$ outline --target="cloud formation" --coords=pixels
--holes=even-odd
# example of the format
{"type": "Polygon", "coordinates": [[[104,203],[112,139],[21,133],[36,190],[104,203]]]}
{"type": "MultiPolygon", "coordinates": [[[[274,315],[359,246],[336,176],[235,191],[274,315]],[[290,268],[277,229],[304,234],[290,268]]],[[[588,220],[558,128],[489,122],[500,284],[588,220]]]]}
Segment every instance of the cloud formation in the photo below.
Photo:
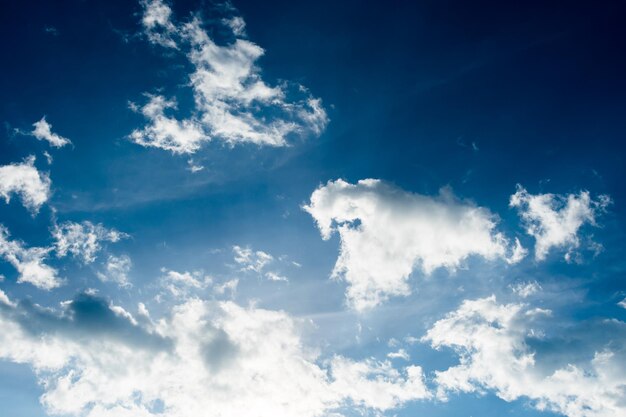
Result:
{"type": "Polygon", "coordinates": [[[62,284],[62,280],[57,277],[57,270],[45,264],[44,262],[52,248],[35,247],[29,248],[25,247],[23,242],[10,239],[10,234],[6,226],[0,225],[0,256],[12,265],[19,272],[18,283],[29,283],[41,289],[48,290],[58,287],[62,284]]]}
{"type": "Polygon", "coordinates": [[[37,213],[42,205],[47,202],[51,194],[50,188],[51,184],[49,177],[46,173],[40,173],[34,165],[35,160],[35,156],[30,156],[21,163],[16,163],[3,166],[0,166],[0,197],[3,197],[8,205],[13,194],[19,195],[23,205],[33,213],[37,213]]]}
{"type": "Polygon", "coordinates": [[[114,229],[107,229],[101,224],[94,224],[88,221],[81,222],[83,223],[67,222],[55,226],[52,231],[52,235],[55,240],[55,249],[59,257],[65,256],[69,253],[80,260],[85,264],[91,263],[95,261],[96,255],[102,248],[102,242],[109,242],[114,243],[129,236],[114,229]]]}
{"type": "Polygon", "coordinates": [[[33,124],[34,128],[30,134],[37,139],[47,141],[51,146],[59,148],[72,143],[70,140],[57,134],[52,132],[52,125],[48,123],[45,116],[40,120],[33,124]]]}
{"type": "MultiPolygon", "coordinates": [[[[541,355],[530,347],[532,342],[536,344],[549,344],[549,339],[542,330],[541,318],[550,315],[550,311],[531,307],[525,304],[498,304],[495,297],[464,301],[459,308],[434,324],[423,339],[438,349],[444,347],[452,348],[459,356],[459,364],[444,371],[436,372],[435,381],[438,385],[438,397],[445,400],[450,393],[491,391],[508,402],[524,397],[530,399],[535,408],[559,413],[571,417],[608,417],[626,414],[626,366],[626,348],[623,343],[626,332],[626,323],[614,320],[601,324],[615,339],[591,353],[591,361],[576,363],[567,363],[554,369],[554,361],[542,361],[541,355]]],[[[562,360],[567,360],[567,343],[556,343],[555,350],[562,349],[556,355],[562,360]]]]}
{"type": "Polygon", "coordinates": [[[172,19],[172,9],[161,0],[147,0],[142,2],[144,13],[142,20],[144,32],[150,42],[178,51],[186,57],[194,69],[189,78],[195,101],[194,114],[188,118],[180,119],[165,113],[176,109],[176,101],[159,95],[148,95],[149,101],[141,107],[133,105],[134,109],[141,112],[148,121],[146,126],[131,133],[130,139],[139,145],[164,149],[176,154],[194,154],[206,142],[217,139],[231,146],[243,143],[250,143],[262,146],[287,146],[291,137],[321,134],[329,121],[320,99],[312,97],[305,87],[299,86],[293,93],[284,85],[270,86],[262,78],[256,62],[264,53],[263,49],[245,38],[245,23],[241,17],[233,16],[220,22],[224,30],[229,30],[234,40],[224,45],[217,44],[203,27],[203,22],[197,17],[185,23],[175,23],[172,19]]]}
{"type": "Polygon", "coordinates": [[[415,269],[428,274],[438,268],[457,269],[469,256],[479,256],[489,260],[500,258],[513,262],[519,261],[523,250],[517,241],[513,248],[502,234],[495,232],[496,218],[489,210],[459,200],[446,191],[436,197],[425,196],[404,191],[392,185],[376,179],[360,180],[356,185],[340,180],[330,181],[313,192],[309,204],[303,207],[315,220],[323,239],[328,240],[333,233],[338,233],[341,241],[340,254],[331,276],[345,279],[348,283],[347,296],[349,304],[358,311],[378,305],[390,296],[406,295],[410,293],[408,278],[415,269]]]}
{"type": "Polygon", "coordinates": [[[544,260],[552,248],[565,249],[565,260],[570,261],[576,250],[580,245],[580,240],[578,234],[581,227],[586,224],[597,226],[596,220],[597,216],[604,212],[611,201],[607,195],[601,195],[595,200],[591,199],[589,192],[583,191],[577,194],[560,195],[550,194],[529,194],[526,189],[518,184],[516,193],[510,197],[510,206],[517,208],[524,223],[528,234],[535,238],[535,259],[544,260]]]}
{"type": "Polygon", "coordinates": [[[243,307],[231,302],[212,302],[190,299],[175,307],[161,320],[152,322],[144,305],[141,325],[127,310],[90,295],[79,295],[76,299],[62,304],[62,311],[54,311],[23,303],[13,303],[6,297],[0,298],[0,357],[32,366],[44,390],[41,401],[48,413],[91,417],[147,416],[177,417],[206,414],[207,409],[215,416],[244,415],[250,417],[312,417],[329,415],[347,405],[362,411],[371,410],[379,412],[397,407],[408,401],[428,398],[421,369],[415,366],[395,370],[389,363],[370,360],[357,362],[337,355],[324,366],[318,364],[316,353],[303,345],[296,322],[283,312],[243,307]]]}

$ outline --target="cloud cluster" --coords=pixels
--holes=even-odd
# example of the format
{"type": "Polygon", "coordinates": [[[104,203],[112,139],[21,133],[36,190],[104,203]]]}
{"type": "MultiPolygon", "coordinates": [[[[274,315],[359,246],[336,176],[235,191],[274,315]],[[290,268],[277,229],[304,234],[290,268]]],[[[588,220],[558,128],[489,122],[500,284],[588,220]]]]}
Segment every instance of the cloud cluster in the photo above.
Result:
{"type": "Polygon", "coordinates": [[[47,141],[51,146],[59,148],[72,143],[70,140],[57,134],[52,132],[52,125],[48,123],[44,115],[41,120],[38,121],[33,124],[34,128],[30,134],[37,139],[47,141]]]}
{"type": "Polygon", "coordinates": [[[102,249],[102,242],[109,242],[114,243],[129,236],[114,229],[107,229],[101,224],[94,224],[88,220],[81,223],[71,222],[65,222],[59,225],[55,225],[52,231],[52,235],[55,240],[55,248],[58,256],[61,257],[65,256],[69,253],[86,264],[94,262],[96,258],[96,254],[102,249]]]}
{"type": "Polygon", "coordinates": [[[99,298],[83,294],[74,300],[63,303],[61,311],[52,311],[27,303],[13,303],[6,297],[0,297],[0,357],[33,366],[44,390],[41,400],[48,413],[91,417],[148,416],[175,417],[206,414],[209,409],[212,416],[285,417],[312,417],[329,415],[347,405],[362,411],[369,410],[380,412],[397,407],[408,401],[429,398],[420,367],[412,366],[399,370],[387,363],[370,360],[358,362],[338,356],[321,366],[315,351],[303,345],[296,322],[283,312],[243,307],[231,302],[212,302],[190,299],[177,306],[163,319],[152,323],[144,305],[141,321],[134,319],[130,313],[99,298]]]}
{"type": "Polygon", "coordinates": [[[3,197],[8,204],[12,195],[17,194],[19,195],[23,205],[34,213],[37,213],[42,205],[47,202],[51,194],[50,188],[51,182],[47,174],[39,172],[34,165],[35,160],[35,156],[30,156],[23,162],[0,166],[0,197],[3,197]]]}
{"type": "Polygon", "coordinates": [[[359,310],[376,306],[391,296],[410,294],[408,278],[417,268],[427,275],[437,268],[455,270],[470,256],[479,256],[489,260],[500,258],[516,263],[523,256],[524,250],[517,240],[513,248],[502,234],[495,232],[496,218],[489,210],[458,200],[448,192],[444,191],[437,198],[411,193],[379,180],[365,179],[353,184],[341,180],[331,181],[315,190],[311,196],[309,205],[303,207],[315,220],[323,239],[329,239],[334,232],[338,233],[341,241],[340,254],[332,273],[333,277],[340,277],[348,281],[347,297],[350,305],[359,310]]]}
{"type": "MultiPolygon", "coordinates": [[[[550,311],[531,307],[524,304],[498,304],[495,296],[465,301],[459,308],[434,324],[423,340],[431,343],[434,348],[450,347],[460,356],[460,363],[444,371],[436,372],[435,381],[438,385],[438,397],[445,400],[449,392],[482,392],[487,389],[493,391],[503,400],[512,401],[525,396],[538,410],[548,410],[572,417],[608,417],[626,414],[626,365],[626,348],[623,344],[626,333],[626,323],[613,320],[603,324],[616,339],[597,349],[589,362],[569,363],[555,369],[553,361],[542,362],[539,354],[530,347],[533,341],[537,344],[548,343],[540,324],[541,318],[550,315],[550,311]]],[[[557,355],[561,358],[567,358],[566,343],[558,343],[553,349],[563,349],[557,355]]]]}
{"type": "Polygon", "coordinates": [[[544,260],[552,248],[560,248],[566,250],[565,259],[570,262],[575,251],[580,245],[580,240],[578,234],[580,228],[586,224],[595,226],[597,216],[604,211],[611,201],[607,195],[600,195],[597,200],[592,200],[588,191],[582,191],[578,194],[568,194],[567,196],[551,194],[531,194],[518,184],[516,193],[510,197],[510,206],[517,208],[525,224],[526,232],[536,240],[535,249],[535,259],[544,260]]]}
{"type": "Polygon", "coordinates": [[[57,270],[43,263],[44,262],[52,248],[33,247],[31,248],[26,248],[23,242],[10,239],[10,234],[6,226],[0,225],[0,256],[10,263],[19,272],[18,283],[29,283],[41,289],[49,290],[58,287],[62,284],[62,280],[57,277],[57,270]]]}
{"type": "Polygon", "coordinates": [[[235,40],[225,45],[217,44],[203,27],[203,23],[197,17],[188,22],[179,24],[172,21],[172,9],[161,0],[147,0],[142,2],[144,12],[142,23],[147,38],[153,43],[176,50],[185,55],[194,69],[189,80],[195,100],[194,116],[181,120],[165,112],[176,108],[176,101],[160,96],[149,95],[149,101],[142,107],[132,106],[149,120],[146,126],[131,133],[130,139],[140,145],[164,149],[176,154],[193,154],[206,142],[216,139],[223,141],[231,146],[242,143],[251,143],[264,146],[286,146],[290,137],[311,134],[320,135],[329,121],[320,99],[312,97],[304,87],[300,86],[294,94],[284,86],[270,86],[262,79],[260,71],[255,63],[264,53],[263,49],[245,38],[245,23],[241,17],[234,16],[221,22],[224,28],[230,31],[235,40]],[[290,99],[297,94],[300,98],[290,99]]]}

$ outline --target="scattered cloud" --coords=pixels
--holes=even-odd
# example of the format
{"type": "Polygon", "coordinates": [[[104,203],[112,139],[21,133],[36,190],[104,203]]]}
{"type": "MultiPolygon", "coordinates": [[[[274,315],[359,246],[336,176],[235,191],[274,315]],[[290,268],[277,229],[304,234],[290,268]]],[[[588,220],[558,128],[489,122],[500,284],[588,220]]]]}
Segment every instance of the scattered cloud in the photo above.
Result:
{"type": "Polygon", "coordinates": [[[18,283],[29,283],[41,289],[50,290],[60,286],[64,282],[57,277],[57,270],[45,264],[44,262],[52,248],[35,247],[27,248],[23,242],[10,239],[10,234],[6,226],[0,225],[0,256],[12,265],[19,272],[18,283]]]}
{"type": "Polygon", "coordinates": [[[211,277],[200,270],[189,272],[188,271],[180,272],[164,268],[160,269],[163,275],[161,276],[162,286],[172,295],[179,298],[182,297],[186,298],[193,294],[195,291],[204,289],[211,285],[213,281],[211,277]]]}
{"type": "MultiPolygon", "coordinates": [[[[239,268],[239,271],[247,273],[250,272],[255,273],[266,278],[267,280],[277,282],[287,282],[290,280],[281,273],[277,271],[267,271],[267,266],[275,262],[277,258],[266,252],[252,249],[248,246],[244,247],[236,245],[232,247],[234,255],[233,259],[235,263],[239,268]]],[[[280,256],[279,255],[278,260],[281,264],[287,264],[293,267],[293,263],[288,262],[286,257],[280,256]]]]}
{"type": "Polygon", "coordinates": [[[51,182],[47,173],[40,173],[34,165],[35,160],[35,156],[30,156],[21,163],[12,164],[0,166],[0,195],[9,204],[12,194],[18,194],[24,206],[32,212],[37,213],[42,205],[50,199],[51,191],[50,192],[51,182]]]}
{"type": "Polygon", "coordinates": [[[97,273],[98,278],[104,282],[113,282],[122,287],[126,287],[131,285],[128,278],[128,274],[132,266],[132,262],[129,256],[125,255],[116,256],[114,255],[109,255],[103,271],[97,273]]]}
{"type": "Polygon", "coordinates": [[[536,240],[535,249],[535,259],[544,260],[552,248],[566,249],[565,260],[570,261],[576,250],[580,245],[580,240],[578,234],[580,228],[586,224],[597,226],[596,219],[598,215],[605,211],[611,200],[607,195],[601,195],[595,200],[591,199],[589,192],[583,191],[577,194],[560,195],[550,194],[529,194],[527,190],[518,184],[516,193],[510,197],[510,206],[517,208],[526,228],[526,232],[536,240]]]}
{"type": "Polygon", "coordinates": [[[270,271],[265,273],[265,276],[268,280],[273,281],[278,281],[287,282],[289,281],[288,278],[275,272],[270,271]]]}
{"type": "Polygon", "coordinates": [[[94,224],[88,221],[81,222],[83,223],[66,222],[59,225],[55,225],[52,231],[52,235],[55,240],[55,247],[58,257],[64,257],[69,253],[86,264],[94,262],[96,258],[96,254],[102,249],[101,242],[108,242],[115,243],[122,239],[127,238],[127,234],[118,231],[114,229],[107,229],[101,224],[94,224]]]}
{"type": "Polygon", "coordinates": [[[408,401],[428,398],[430,394],[424,384],[421,368],[414,366],[396,370],[389,362],[357,361],[338,356],[321,365],[314,350],[304,345],[299,334],[300,323],[283,312],[240,306],[232,302],[214,302],[191,299],[174,307],[166,316],[155,322],[143,320],[140,325],[126,310],[94,296],[83,294],[73,300],[63,303],[60,310],[45,309],[28,303],[13,303],[4,296],[0,302],[0,357],[15,362],[27,364],[33,368],[44,391],[40,401],[48,413],[96,417],[143,416],[179,417],[204,414],[208,408],[216,415],[231,415],[291,417],[314,417],[332,414],[345,406],[364,412],[382,412],[402,405],[408,401]]]}
{"type": "Polygon", "coordinates": [[[193,159],[190,159],[186,162],[188,162],[188,167],[187,169],[192,173],[196,173],[201,171],[204,170],[205,167],[196,163],[195,163],[193,159]]]}
{"type": "Polygon", "coordinates": [[[329,119],[319,99],[312,97],[306,88],[301,86],[293,93],[285,85],[270,86],[262,79],[260,70],[255,63],[264,53],[263,49],[245,38],[245,23],[240,16],[232,16],[221,20],[221,25],[230,31],[235,40],[224,45],[217,44],[203,27],[204,23],[196,17],[185,23],[173,23],[171,8],[161,0],[147,0],[142,2],[144,13],[142,20],[144,31],[149,41],[167,48],[178,50],[188,59],[194,69],[189,78],[195,101],[194,115],[183,120],[164,113],[177,109],[175,100],[159,96],[149,96],[148,103],[141,107],[132,105],[148,119],[146,127],[131,132],[130,139],[139,145],[164,149],[176,154],[194,154],[206,142],[218,139],[232,146],[243,143],[279,147],[288,145],[290,137],[310,134],[319,135],[325,128],[329,119]]]}
{"type": "Polygon", "coordinates": [[[541,286],[535,281],[531,282],[521,282],[511,287],[512,292],[522,298],[527,298],[541,291],[541,286]]]}
{"type": "Polygon", "coordinates": [[[32,136],[39,140],[43,140],[48,142],[52,146],[58,148],[71,144],[70,140],[57,134],[52,132],[52,125],[48,123],[44,115],[41,119],[33,124],[34,128],[30,134],[32,136]]]}
{"type": "Polygon", "coordinates": [[[241,267],[240,271],[247,272],[252,271],[257,273],[261,273],[264,267],[273,261],[274,257],[268,253],[261,251],[255,251],[248,247],[243,247],[236,245],[232,248],[234,255],[234,261],[241,267]]]}
{"type": "MultiPolygon", "coordinates": [[[[444,371],[435,371],[435,381],[438,386],[438,398],[445,400],[449,393],[492,391],[507,402],[524,397],[530,399],[534,407],[540,410],[547,410],[573,417],[609,417],[626,413],[624,386],[626,382],[625,349],[619,345],[624,339],[595,351],[590,361],[582,363],[570,363],[561,368],[552,369],[541,360],[541,356],[529,346],[532,341],[548,342],[539,330],[537,320],[549,314],[549,310],[532,308],[525,304],[498,304],[495,297],[464,301],[459,308],[434,324],[423,339],[436,348],[449,347],[460,356],[459,364],[444,371]]],[[[623,335],[626,331],[626,323],[611,320],[607,325],[615,328],[623,335]]],[[[565,349],[565,344],[557,344],[565,349]]]]}
{"type": "Polygon", "coordinates": [[[407,280],[416,268],[427,274],[438,268],[446,268],[453,271],[472,255],[491,260],[499,258],[514,262],[520,259],[519,241],[512,250],[508,241],[501,233],[495,233],[497,218],[488,210],[457,199],[450,192],[443,190],[438,197],[425,196],[404,191],[390,184],[374,179],[364,179],[353,185],[342,180],[330,181],[313,192],[309,205],[303,207],[315,220],[323,239],[329,239],[334,232],[338,233],[341,241],[339,257],[332,273],[332,277],[345,279],[348,283],[347,297],[349,304],[357,310],[361,310],[376,306],[391,296],[407,295],[411,292],[407,280]],[[513,250],[513,256],[506,255],[513,250]]]}

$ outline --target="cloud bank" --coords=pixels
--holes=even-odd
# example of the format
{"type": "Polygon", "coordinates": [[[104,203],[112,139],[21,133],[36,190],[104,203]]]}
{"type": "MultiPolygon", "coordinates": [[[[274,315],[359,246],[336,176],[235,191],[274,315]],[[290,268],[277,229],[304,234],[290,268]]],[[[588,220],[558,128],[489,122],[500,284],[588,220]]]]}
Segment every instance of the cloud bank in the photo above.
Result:
{"type": "Polygon", "coordinates": [[[406,401],[429,398],[430,394],[424,386],[421,368],[413,366],[398,370],[388,363],[369,360],[357,362],[337,355],[322,366],[314,350],[303,345],[296,322],[283,312],[241,307],[235,303],[189,299],[173,308],[167,316],[156,322],[150,321],[146,308],[142,305],[142,324],[124,309],[93,296],[84,294],[62,304],[61,310],[53,311],[27,303],[12,303],[6,296],[0,299],[0,357],[32,366],[45,389],[41,401],[48,413],[93,417],[145,416],[180,417],[192,415],[206,415],[207,409],[214,416],[244,415],[250,417],[310,417],[330,415],[346,404],[363,411],[381,412],[400,406],[406,401]]]}

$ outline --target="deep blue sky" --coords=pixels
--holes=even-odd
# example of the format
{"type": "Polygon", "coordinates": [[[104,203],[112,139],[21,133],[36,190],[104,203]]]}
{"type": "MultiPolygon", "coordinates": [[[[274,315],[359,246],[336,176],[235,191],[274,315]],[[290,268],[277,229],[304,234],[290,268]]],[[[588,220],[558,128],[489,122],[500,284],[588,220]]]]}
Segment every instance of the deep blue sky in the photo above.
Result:
{"type": "MultiPolygon", "coordinates": [[[[1,289],[14,300],[27,299],[51,307],[89,288],[129,310],[154,295],[161,268],[179,271],[203,270],[220,281],[236,277],[231,246],[248,246],[287,260],[275,261],[290,283],[270,283],[258,276],[241,276],[235,301],[244,305],[254,298],[262,308],[284,310],[295,317],[311,317],[318,326],[312,338],[322,345],[324,359],[339,353],[353,358],[386,357],[388,338],[421,337],[431,325],[467,299],[506,294],[513,283],[535,281],[542,286],[541,306],[552,309],[555,339],[572,337],[578,344],[567,352],[588,346],[568,328],[583,328],[605,318],[626,320],[626,310],[616,304],[626,296],[624,245],[626,234],[625,148],[626,140],[626,8],[622,1],[580,4],[438,1],[416,2],[240,1],[233,4],[245,21],[248,38],[266,51],[257,63],[265,82],[273,86],[284,80],[305,85],[313,96],[321,98],[331,122],[319,137],[303,138],[284,148],[209,143],[191,157],[206,168],[195,175],[186,170],[188,157],[133,144],[127,136],[146,122],[129,108],[129,102],[143,102],[145,92],[177,97],[181,117],[193,113],[193,97],[187,85],[191,66],[185,57],[148,42],[142,32],[140,3],[119,1],[3,2],[0,13],[0,43],[4,58],[0,67],[0,166],[18,162],[35,154],[37,169],[51,173],[53,195],[34,217],[13,197],[10,204],[0,203],[0,222],[28,246],[49,246],[52,221],[92,221],[127,233],[131,237],[109,247],[113,254],[126,254],[132,259],[131,288],[117,288],[96,278],[105,258],[90,266],[51,256],[50,262],[68,278],[68,284],[47,293],[17,282],[17,272],[8,262],[0,262],[1,289]],[[301,209],[318,186],[340,178],[352,183],[365,178],[379,178],[408,192],[434,196],[442,186],[499,216],[498,230],[521,241],[532,252],[534,239],[525,234],[517,211],[509,207],[509,198],[521,183],[532,194],[574,194],[588,189],[592,197],[608,194],[613,202],[597,220],[599,227],[583,226],[579,235],[604,246],[597,256],[583,248],[581,263],[563,262],[563,252],[555,251],[542,263],[530,257],[515,266],[472,259],[454,275],[439,269],[408,297],[397,297],[375,311],[358,315],[344,305],[345,282],[328,279],[337,258],[339,238],[323,241],[310,215],[301,209]],[[14,130],[27,131],[45,114],[54,131],[72,140],[72,145],[58,150],[14,130]],[[360,343],[352,343],[357,323],[368,330],[360,343]],[[50,166],[42,153],[45,149],[55,158],[50,166]]],[[[548,416],[523,399],[506,403],[489,390],[484,394],[452,394],[448,403],[412,402],[394,412],[402,416],[548,416]]],[[[36,417],[46,415],[37,398],[44,392],[27,366],[3,361],[0,365],[0,402],[11,417],[36,417]]],[[[412,347],[412,361],[429,372],[453,365],[457,356],[419,344],[412,347]]],[[[170,4],[179,21],[198,11],[210,29],[218,6],[210,2],[176,1],[170,4]]],[[[168,306],[153,305],[154,311],[166,315],[168,306]]],[[[593,356],[597,341],[581,356],[593,356]]]]}

